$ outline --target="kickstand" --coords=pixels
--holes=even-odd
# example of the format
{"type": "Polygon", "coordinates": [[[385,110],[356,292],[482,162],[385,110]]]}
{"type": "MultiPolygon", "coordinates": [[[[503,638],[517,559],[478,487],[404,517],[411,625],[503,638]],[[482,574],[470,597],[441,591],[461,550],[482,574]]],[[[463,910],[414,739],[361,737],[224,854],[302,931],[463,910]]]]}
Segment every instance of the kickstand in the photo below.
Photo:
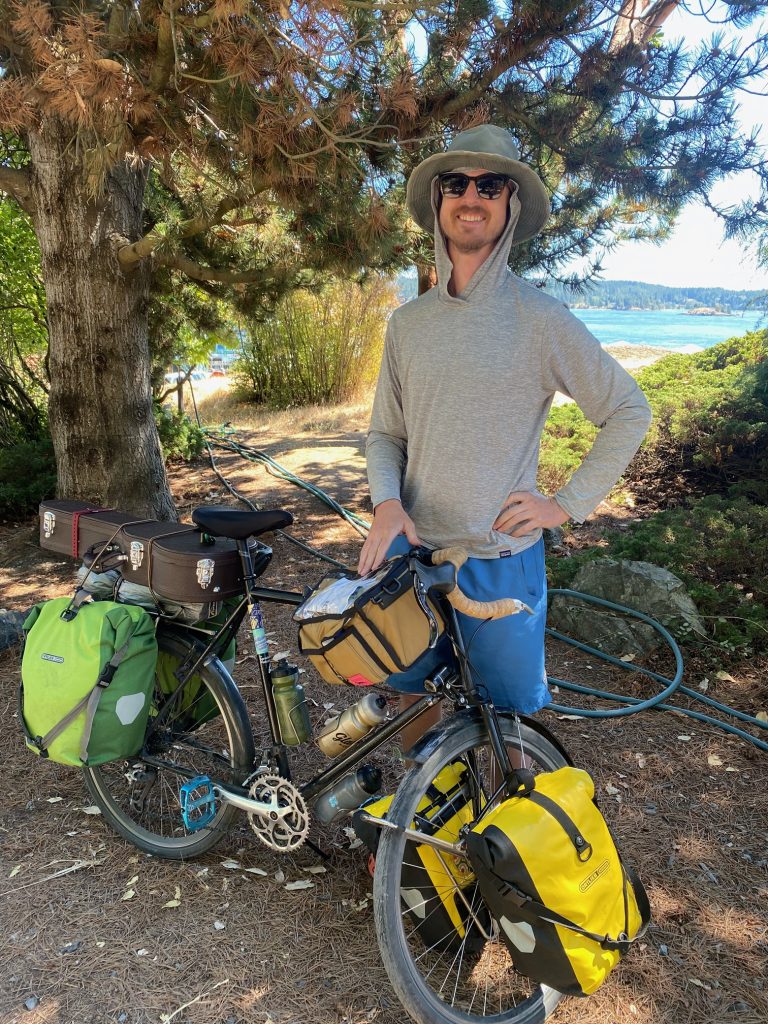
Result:
{"type": "Polygon", "coordinates": [[[310,839],[305,840],[306,845],[312,849],[322,860],[327,861],[330,859],[330,855],[324,851],[310,839]]]}

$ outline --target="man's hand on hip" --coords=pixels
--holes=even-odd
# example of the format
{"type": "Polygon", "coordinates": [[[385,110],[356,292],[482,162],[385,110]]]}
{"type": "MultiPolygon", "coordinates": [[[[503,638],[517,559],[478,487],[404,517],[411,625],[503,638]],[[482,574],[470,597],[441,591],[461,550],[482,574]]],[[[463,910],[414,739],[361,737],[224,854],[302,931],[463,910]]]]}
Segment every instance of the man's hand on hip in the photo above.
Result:
{"type": "Polygon", "coordinates": [[[530,533],[537,528],[553,528],[561,525],[569,519],[569,514],[565,512],[555,499],[528,492],[512,492],[508,496],[500,513],[493,524],[494,529],[512,536],[523,536],[530,533]]]}
{"type": "Polygon", "coordinates": [[[361,551],[358,568],[359,575],[364,575],[379,566],[385,559],[390,545],[397,536],[403,533],[412,545],[420,544],[413,521],[405,512],[400,501],[396,499],[389,499],[376,506],[372,526],[361,551]]]}

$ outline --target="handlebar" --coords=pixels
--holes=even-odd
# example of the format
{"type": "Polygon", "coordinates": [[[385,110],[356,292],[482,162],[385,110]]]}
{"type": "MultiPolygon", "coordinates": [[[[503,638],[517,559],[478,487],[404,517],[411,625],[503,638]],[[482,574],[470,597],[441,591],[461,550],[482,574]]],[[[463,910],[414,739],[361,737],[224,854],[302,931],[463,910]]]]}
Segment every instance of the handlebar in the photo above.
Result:
{"type": "MultiPolygon", "coordinates": [[[[471,617],[481,619],[498,619],[524,611],[532,615],[533,611],[526,603],[514,598],[504,598],[488,602],[477,601],[466,596],[461,590],[456,582],[454,588],[446,593],[447,600],[458,611],[471,617]]],[[[431,559],[433,566],[449,563],[455,567],[457,579],[459,570],[467,560],[467,552],[458,546],[431,551],[431,559]]]]}

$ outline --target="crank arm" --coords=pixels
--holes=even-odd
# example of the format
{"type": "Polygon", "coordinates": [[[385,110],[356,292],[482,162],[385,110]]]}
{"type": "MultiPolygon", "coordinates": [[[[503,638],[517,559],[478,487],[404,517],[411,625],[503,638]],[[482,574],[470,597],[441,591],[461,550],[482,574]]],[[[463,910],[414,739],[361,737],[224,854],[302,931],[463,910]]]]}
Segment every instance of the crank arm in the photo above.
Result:
{"type": "Polygon", "coordinates": [[[236,790],[218,782],[213,782],[214,793],[226,803],[252,814],[268,817],[274,820],[285,818],[292,811],[292,807],[280,807],[276,801],[266,802],[256,800],[236,790]]]}
{"type": "Polygon", "coordinates": [[[463,843],[451,843],[445,840],[430,836],[413,829],[401,826],[386,819],[376,817],[362,810],[359,815],[363,821],[376,827],[384,828],[401,833],[407,838],[421,845],[426,845],[442,852],[461,857],[465,856],[463,843]]]}

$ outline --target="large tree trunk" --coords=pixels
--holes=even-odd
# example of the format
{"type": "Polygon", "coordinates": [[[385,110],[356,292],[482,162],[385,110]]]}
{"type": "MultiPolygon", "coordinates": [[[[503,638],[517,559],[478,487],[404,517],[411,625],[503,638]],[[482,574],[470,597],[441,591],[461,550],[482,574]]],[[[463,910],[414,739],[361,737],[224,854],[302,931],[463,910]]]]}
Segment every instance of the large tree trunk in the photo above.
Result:
{"type": "Polygon", "coordinates": [[[435,266],[417,260],[416,265],[418,285],[418,295],[424,294],[437,284],[437,275],[435,266]]]}
{"type": "Polygon", "coordinates": [[[127,276],[120,269],[116,254],[120,240],[134,240],[142,236],[142,214],[146,174],[121,162],[109,173],[98,198],[92,198],[74,140],[50,117],[38,132],[29,134],[35,231],[40,245],[48,309],[50,372],[49,420],[57,462],[59,496],[81,499],[159,519],[175,519],[175,510],[167,480],[152,408],[148,338],[149,272],[143,264],[127,276]]]}

